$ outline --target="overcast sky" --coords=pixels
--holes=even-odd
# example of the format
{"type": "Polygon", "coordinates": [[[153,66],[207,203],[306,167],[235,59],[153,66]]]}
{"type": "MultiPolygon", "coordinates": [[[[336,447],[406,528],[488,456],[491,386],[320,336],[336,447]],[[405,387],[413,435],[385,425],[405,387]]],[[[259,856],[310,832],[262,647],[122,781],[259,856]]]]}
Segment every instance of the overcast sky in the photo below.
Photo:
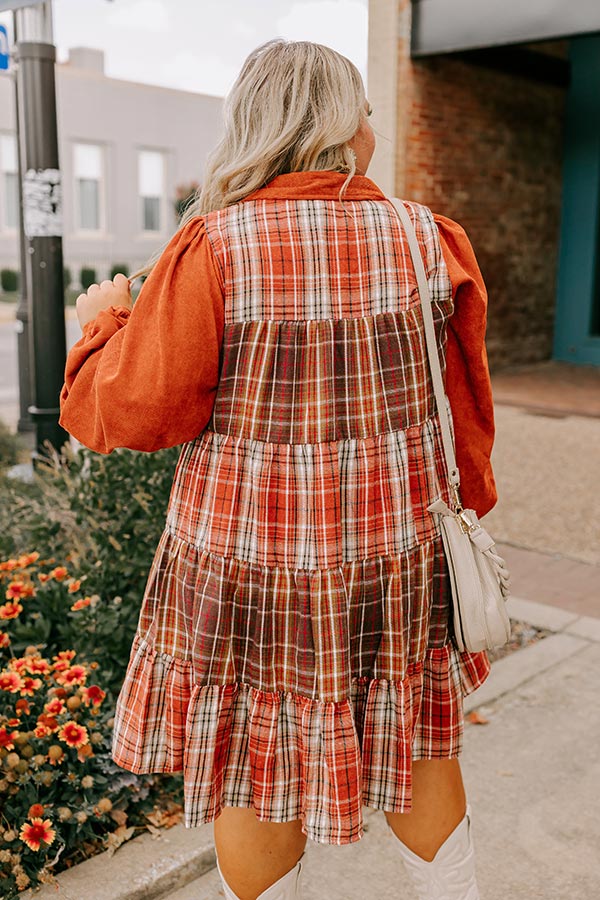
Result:
{"type": "MultiPolygon", "coordinates": [[[[69,46],[97,47],[105,51],[106,75],[221,96],[228,91],[247,54],[262,42],[277,36],[300,40],[311,40],[328,45],[348,56],[360,69],[366,82],[368,0],[109,0],[54,0],[54,29],[59,61],[67,60],[69,46]]],[[[0,22],[10,23],[11,14],[0,14],[0,22]]]]}

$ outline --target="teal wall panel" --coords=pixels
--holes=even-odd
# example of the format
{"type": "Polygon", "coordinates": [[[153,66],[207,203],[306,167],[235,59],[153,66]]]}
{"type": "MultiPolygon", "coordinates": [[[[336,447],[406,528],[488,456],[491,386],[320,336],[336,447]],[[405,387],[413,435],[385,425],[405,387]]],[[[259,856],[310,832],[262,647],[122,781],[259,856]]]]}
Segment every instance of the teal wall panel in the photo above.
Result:
{"type": "Polygon", "coordinates": [[[563,174],[563,196],[557,298],[553,355],[555,359],[576,363],[600,365],[600,335],[592,335],[592,320],[597,284],[600,212],[600,34],[572,39],[571,45],[572,79],[568,96],[565,135],[565,152],[563,174]]]}

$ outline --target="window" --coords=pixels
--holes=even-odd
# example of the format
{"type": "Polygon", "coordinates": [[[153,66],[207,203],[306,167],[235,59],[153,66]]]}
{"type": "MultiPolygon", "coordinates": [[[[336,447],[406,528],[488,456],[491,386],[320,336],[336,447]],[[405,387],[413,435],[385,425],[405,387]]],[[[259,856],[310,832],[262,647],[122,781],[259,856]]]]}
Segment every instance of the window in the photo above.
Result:
{"type": "Polygon", "coordinates": [[[138,186],[141,205],[141,224],[143,232],[159,232],[163,230],[164,165],[164,157],[161,152],[144,150],[139,152],[138,169],[138,186]]]}
{"type": "Polygon", "coordinates": [[[0,189],[0,194],[2,201],[2,207],[1,222],[4,229],[17,230],[19,222],[19,197],[17,151],[17,145],[15,136],[5,134],[0,136],[0,168],[2,175],[2,183],[0,189]]]}
{"type": "Polygon", "coordinates": [[[76,187],[76,227],[83,231],[100,231],[102,227],[102,196],[103,174],[103,150],[101,146],[89,144],[74,144],[74,168],[76,187]]]}

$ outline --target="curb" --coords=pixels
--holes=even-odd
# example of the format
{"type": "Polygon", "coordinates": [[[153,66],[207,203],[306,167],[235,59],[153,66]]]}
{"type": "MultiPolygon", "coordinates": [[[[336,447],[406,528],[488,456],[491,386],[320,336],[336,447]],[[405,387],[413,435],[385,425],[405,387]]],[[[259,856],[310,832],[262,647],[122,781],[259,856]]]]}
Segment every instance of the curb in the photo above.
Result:
{"type": "Polygon", "coordinates": [[[578,615],[562,609],[511,596],[507,601],[507,611],[511,619],[523,621],[534,626],[551,630],[554,634],[527,647],[518,650],[494,662],[490,674],[484,683],[471,694],[464,697],[464,713],[469,712],[485,704],[491,703],[572,655],[579,652],[593,642],[600,642],[600,619],[578,615]]]}
{"type": "Polygon", "coordinates": [[[110,900],[157,900],[201,877],[216,866],[212,824],[189,829],[179,824],[155,837],[147,832],[126,843],[112,856],[107,852],[101,853],[57,875],[58,888],[49,884],[36,891],[28,890],[19,895],[22,900],[110,900]]]}
{"type": "MultiPolygon", "coordinates": [[[[55,876],[59,886],[47,885],[37,892],[27,891],[19,895],[24,900],[139,900],[160,900],[175,891],[182,890],[182,898],[188,894],[184,889],[216,867],[213,827],[212,823],[188,830],[181,824],[163,832],[157,839],[147,832],[125,844],[112,856],[102,853],[55,876]]],[[[590,642],[600,642],[600,619],[578,615],[559,608],[511,597],[507,600],[507,610],[511,618],[554,631],[552,635],[494,662],[490,674],[483,685],[464,699],[464,713],[492,702],[589,646],[590,642]]],[[[476,727],[466,721],[465,726],[476,727]]]]}

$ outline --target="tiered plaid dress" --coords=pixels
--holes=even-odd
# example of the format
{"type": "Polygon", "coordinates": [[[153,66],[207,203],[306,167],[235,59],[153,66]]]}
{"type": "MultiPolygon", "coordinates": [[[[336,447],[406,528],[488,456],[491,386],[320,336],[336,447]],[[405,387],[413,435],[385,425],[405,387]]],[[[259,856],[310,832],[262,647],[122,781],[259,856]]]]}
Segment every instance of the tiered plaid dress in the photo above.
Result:
{"type": "MultiPolygon", "coordinates": [[[[281,822],[301,818],[303,830],[315,842],[345,844],[363,836],[362,805],[403,813],[411,810],[411,759],[458,757],[463,745],[463,696],[475,690],[491,671],[487,653],[459,652],[453,643],[448,575],[439,530],[427,507],[438,495],[448,500],[439,424],[428,366],[419,297],[407,245],[392,205],[382,199],[263,199],[259,197],[204,216],[203,224],[223,287],[225,315],[219,385],[208,427],[181,448],[165,525],[147,583],[139,623],[115,717],[113,755],[117,764],[137,773],[184,771],[186,825],[191,828],[213,820],[224,806],[253,807],[259,819],[281,822]]],[[[444,369],[448,318],[453,314],[452,288],[433,216],[427,207],[408,202],[428,272],[439,353],[444,369]]]]}

